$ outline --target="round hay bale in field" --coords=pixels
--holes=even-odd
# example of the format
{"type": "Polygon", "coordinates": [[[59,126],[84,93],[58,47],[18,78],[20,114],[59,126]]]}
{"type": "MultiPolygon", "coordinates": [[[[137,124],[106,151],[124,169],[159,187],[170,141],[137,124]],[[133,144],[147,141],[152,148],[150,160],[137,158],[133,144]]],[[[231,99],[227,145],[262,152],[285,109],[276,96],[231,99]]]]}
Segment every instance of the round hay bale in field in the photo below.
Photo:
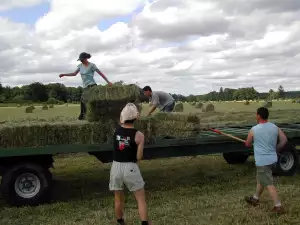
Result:
{"type": "Polygon", "coordinates": [[[215,110],[215,108],[213,104],[210,103],[208,104],[202,108],[202,111],[205,112],[214,112],[215,110]]]}
{"type": "Polygon", "coordinates": [[[244,105],[249,105],[250,103],[248,100],[244,102],[244,105]]]}
{"type": "Polygon", "coordinates": [[[267,108],[271,108],[272,106],[272,101],[266,101],[265,103],[264,101],[263,107],[267,108]]]}
{"type": "Polygon", "coordinates": [[[200,102],[196,104],[195,108],[200,109],[202,109],[203,105],[204,104],[200,102]]]}
{"type": "Polygon", "coordinates": [[[174,108],[174,111],[177,112],[183,112],[184,110],[184,106],[182,102],[178,103],[177,103],[174,108]]]}
{"type": "Polygon", "coordinates": [[[51,104],[50,103],[49,108],[54,108],[54,106],[55,105],[51,104]]]}
{"type": "Polygon", "coordinates": [[[42,110],[48,110],[48,106],[47,105],[43,105],[42,108],[42,110]]]}
{"type": "Polygon", "coordinates": [[[33,113],[34,108],[30,106],[25,108],[25,113],[33,113]]]}

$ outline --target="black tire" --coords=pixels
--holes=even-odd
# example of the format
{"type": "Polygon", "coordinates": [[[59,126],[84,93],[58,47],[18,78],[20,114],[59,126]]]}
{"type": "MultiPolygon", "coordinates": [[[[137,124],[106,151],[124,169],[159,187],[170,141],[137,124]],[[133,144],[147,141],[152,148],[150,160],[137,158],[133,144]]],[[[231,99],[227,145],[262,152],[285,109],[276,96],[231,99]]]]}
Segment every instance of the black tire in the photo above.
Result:
{"type": "Polygon", "coordinates": [[[278,161],[275,168],[275,171],[273,171],[273,175],[280,176],[293,176],[297,171],[299,163],[299,156],[297,151],[295,147],[292,143],[288,143],[280,152],[278,155],[278,161]]]}
{"type": "Polygon", "coordinates": [[[249,154],[245,153],[234,152],[230,152],[228,153],[223,153],[223,156],[225,160],[228,164],[242,164],[246,162],[249,157],[249,154]]]}
{"type": "Polygon", "coordinates": [[[36,164],[28,163],[16,165],[6,171],[2,178],[1,189],[3,198],[4,198],[7,204],[14,206],[22,206],[26,205],[30,206],[34,206],[48,202],[51,198],[53,187],[52,175],[48,169],[36,164]],[[25,189],[24,185],[30,185],[26,188],[31,188],[35,185],[36,189],[32,190],[32,194],[24,193],[25,189]],[[19,178],[23,176],[25,180],[25,176],[27,173],[27,182],[23,182],[23,187],[22,187],[22,182],[19,178]],[[34,183],[30,182],[28,178],[33,179],[34,183]]]}

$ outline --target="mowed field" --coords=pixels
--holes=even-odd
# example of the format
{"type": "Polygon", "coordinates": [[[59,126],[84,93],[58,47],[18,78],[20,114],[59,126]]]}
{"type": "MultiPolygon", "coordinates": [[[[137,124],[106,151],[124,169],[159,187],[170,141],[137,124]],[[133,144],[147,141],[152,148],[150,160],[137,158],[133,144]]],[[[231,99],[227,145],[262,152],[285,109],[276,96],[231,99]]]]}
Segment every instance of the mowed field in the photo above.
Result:
{"type": "MultiPolygon", "coordinates": [[[[263,225],[299,224],[300,210],[300,174],[291,177],[281,177],[275,179],[282,201],[287,211],[284,215],[275,215],[269,212],[273,205],[267,193],[264,193],[259,206],[254,208],[247,205],[243,199],[245,195],[253,194],[255,190],[255,168],[252,156],[245,165],[228,165],[221,156],[199,156],[195,158],[184,157],[160,160],[142,161],[141,166],[141,171],[145,180],[150,219],[153,221],[153,225],[173,224],[178,225],[206,225],[210,224],[227,225],[240,225],[244,224],[263,225]]],[[[0,199],[0,225],[38,225],[42,224],[57,225],[68,225],[79,224],[85,225],[98,224],[105,225],[114,224],[113,195],[108,190],[110,164],[103,164],[91,156],[82,154],[66,157],[55,157],[55,169],[51,170],[56,183],[52,202],[50,204],[33,207],[13,208],[6,205],[0,199]]],[[[232,124],[255,123],[255,111],[262,104],[254,102],[247,106],[238,102],[220,102],[214,104],[217,112],[211,113],[204,113],[185,103],[185,113],[199,113],[202,122],[207,123],[232,124]]],[[[33,114],[25,114],[25,108],[7,107],[0,108],[0,121],[51,120],[76,118],[79,113],[79,105],[61,105],[45,111],[37,106],[33,114]]],[[[288,102],[273,102],[270,118],[275,122],[300,122],[300,104],[288,102]]],[[[140,224],[137,211],[136,203],[133,197],[127,191],[125,215],[128,225],[140,224]]],[[[143,113],[147,111],[147,106],[143,106],[143,113]]]]}

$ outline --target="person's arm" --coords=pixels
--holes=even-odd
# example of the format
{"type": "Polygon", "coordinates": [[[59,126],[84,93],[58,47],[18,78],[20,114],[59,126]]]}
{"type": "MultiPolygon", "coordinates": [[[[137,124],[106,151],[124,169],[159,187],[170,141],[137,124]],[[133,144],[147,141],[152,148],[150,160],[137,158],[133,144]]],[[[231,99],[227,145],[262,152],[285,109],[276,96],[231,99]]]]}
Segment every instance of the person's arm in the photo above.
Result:
{"type": "Polygon", "coordinates": [[[66,76],[76,76],[79,72],[80,71],[78,67],[75,72],[66,74],[60,74],[59,76],[60,78],[66,76]]]}
{"type": "Polygon", "coordinates": [[[97,68],[95,64],[93,64],[93,70],[97,72],[109,85],[113,85],[112,84],[102,72],[97,68]]]}
{"type": "Polygon", "coordinates": [[[245,143],[246,147],[252,147],[253,141],[253,131],[252,128],[249,132],[245,143]]]}
{"type": "Polygon", "coordinates": [[[138,147],[137,150],[137,156],[136,156],[138,163],[141,159],[142,161],[143,156],[144,144],[144,134],[139,131],[136,133],[135,140],[135,141],[138,147]]]}
{"type": "Polygon", "coordinates": [[[279,128],[278,129],[279,143],[278,142],[276,149],[278,153],[285,145],[286,145],[288,141],[286,136],[283,131],[279,128]]]}
{"type": "Polygon", "coordinates": [[[156,95],[152,95],[151,98],[151,104],[150,109],[147,115],[149,115],[147,116],[151,115],[151,113],[155,111],[159,102],[159,98],[158,95],[154,94],[156,95]]]}

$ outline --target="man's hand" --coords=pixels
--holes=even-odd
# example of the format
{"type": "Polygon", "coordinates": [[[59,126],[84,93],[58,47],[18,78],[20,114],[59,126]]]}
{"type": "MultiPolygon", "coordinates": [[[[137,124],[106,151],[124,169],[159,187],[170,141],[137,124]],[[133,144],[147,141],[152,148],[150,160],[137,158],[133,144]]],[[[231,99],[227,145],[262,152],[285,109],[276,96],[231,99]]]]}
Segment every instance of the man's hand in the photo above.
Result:
{"type": "Polygon", "coordinates": [[[108,85],[110,86],[114,85],[110,82],[108,82],[108,85]]]}

